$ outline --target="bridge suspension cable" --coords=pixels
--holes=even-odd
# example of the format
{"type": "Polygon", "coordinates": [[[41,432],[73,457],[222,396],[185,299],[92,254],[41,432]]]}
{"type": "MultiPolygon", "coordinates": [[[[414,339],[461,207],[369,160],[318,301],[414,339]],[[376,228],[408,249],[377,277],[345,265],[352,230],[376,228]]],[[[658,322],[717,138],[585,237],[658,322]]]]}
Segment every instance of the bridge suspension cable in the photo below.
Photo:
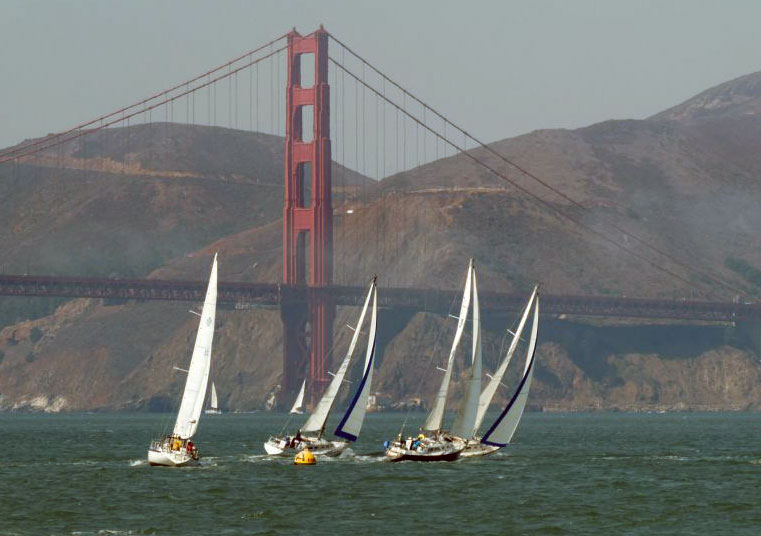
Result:
{"type": "MultiPolygon", "coordinates": [[[[586,224],[579,219],[565,212],[481,159],[466,148],[465,143],[461,145],[438,132],[411,113],[402,105],[385,96],[375,88],[368,84],[334,57],[330,55],[329,60],[335,65],[358,83],[364,86],[415,123],[435,136],[497,177],[507,182],[544,207],[588,232],[654,268],[698,291],[718,296],[711,287],[701,288],[699,285],[674,271],[641,254],[604,233],[586,224]]],[[[691,272],[703,275],[700,271],[693,269],[680,261],[664,255],[668,259],[691,272]]],[[[717,283],[726,288],[737,291],[733,286],[720,280],[712,278],[717,283]]],[[[468,138],[475,140],[467,132],[455,127],[468,138]]],[[[422,106],[427,107],[426,105],[414,97],[422,106]]],[[[453,124],[447,120],[448,124],[453,124]]]]}
{"type": "MultiPolygon", "coordinates": [[[[234,75],[243,70],[274,56],[288,48],[284,46],[261,57],[243,64],[235,69],[181,92],[127,114],[123,112],[114,119],[104,122],[95,127],[85,130],[79,130],[75,129],[68,131],[71,135],[67,136],[63,135],[51,138],[47,138],[41,143],[18,154],[0,157],[0,164],[26,157],[54,148],[73,141],[83,136],[93,134],[111,126],[122,123],[128,122],[130,118],[135,117],[184,97],[234,75]]],[[[171,118],[167,118],[167,122],[171,122],[171,118]]]]}
{"type": "MultiPolygon", "coordinates": [[[[102,115],[84,123],[79,124],[65,131],[26,144],[22,144],[0,151],[0,163],[8,161],[7,157],[60,138],[105,121],[141,106],[172,93],[182,88],[186,88],[202,79],[211,75],[225,68],[229,68],[233,65],[247,58],[252,58],[252,56],[284,39],[287,35],[284,34],[252,50],[238,56],[233,59],[190,79],[154,94],[130,105],[122,107],[110,113],[102,115]]],[[[142,113],[147,109],[141,109],[142,113]]]]}
{"type": "MultiPolygon", "coordinates": [[[[403,94],[403,104],[399,104],[386,97],[385,92],[380,92],[365,82],[364,77],[360,77],[347,68],[345,62],[338,62],[334,56],[330,58],[332,63],[364,85],[378,96],[428,131],[440,140],[485,168],[499,178],[509,183],[554,212],[571,221],[580,227],[653,267],[687,284],[693,288],[700,288],[694,282],[642,255],[611,237],[583,223],[537,195],[469,152],[466,140],[471,140],[480,148],[493,155],[525,176],[549,190],[580,210],[590,214],[590,209],[561,190],[536,175],[468,132],[388,76],[332,34],[329,33],[330,38],[337,44],[361,62],[362,68],[368,67],[380,77],[384,84],[389,83],[403,94]],[[444,134],[438,132],[429,126],[425,119],[428,110],[443,122],[444,134]],[[407,110],[406,101],[407,96],[420,105],[423,111],[423,118],[415,116],[407,110]],[[446,133],[447,125],[463,135],[463,144],[452,141],[446,133]]],[[[625,229],[610,219],[596,214],[598,218],[615,230],[689,273],[695,274],[709,280],[718,286],[737,294],[744,294],[742,290],[710,271],[699,269],[677,258],[634,233],[625,229]]],[[[709,294],[717,295],[714,289],[707,287],[709,294]]]]}

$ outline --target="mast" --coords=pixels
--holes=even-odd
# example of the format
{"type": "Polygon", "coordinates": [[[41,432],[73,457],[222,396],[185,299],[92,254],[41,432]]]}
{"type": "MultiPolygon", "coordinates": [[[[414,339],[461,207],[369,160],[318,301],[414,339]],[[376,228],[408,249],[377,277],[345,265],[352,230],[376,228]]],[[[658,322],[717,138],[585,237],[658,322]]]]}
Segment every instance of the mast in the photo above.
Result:
{"type": "Polygon", "coordinates": [[[481,439],[481,443],[494,446],[503,447],[509,443],[518,425],[523,414],[529,392],[535,366],[535,356],[539,315],[539,296],[537,295],[534,302],[534,314],[531,335],[527,352],[526,364],[522,378],[510,401],[497,419],[481,439]]]}
{"type": "Polygon", "coordinates": [[[458,413],[452,428],[452,435],[463,438],[471,438],[475,433],[475,429],[481,386],[482,362],[481,330],[480,309],[478,296],[476,272],[473,261],[471,274],[472,278],[473,306],[473,329],[471,363],[466,380],[466,390],[458,408],[458,413]]]}
{"type": "Polygon", "coordinates": [[[203,409],[204,400],[207,389],[210,368],[215,319],[217,294],[217,255],[215,254],[193,351],[181,402],[173,432],[177,436],[183,439],[188,439],[194,435],[197,429],[199,419],[203,409]]]}
{"type": "Polygon", "coordinates": [[[362,379],[355,394],[334,434],[339,437],[354,441],[358,438],[367,410],[367,403],[371,387],[375,356],[377,325],[377,292],[376,281],[374,277],[372,285],[372,307],[370,327],[365,363],[362,379]]]}
{"type": "Polygon", "coordinates": [[[446,406],[446,400],[451,380],[453,361],[462,336],[469,309],[470,301],[473,264],[473,258],[469,263],[457,327],[447,362],[447,367],[440,387],[435,400],[434,405],[427,419],[423,428],[426,431],[437,431],[441,429],[446,406]]]}
{"type": "Polygon", "coordinates": [[[538,291],[538,286],[535,286],[531,295],[525,307],[520,321],[513,336],[512,340],[504,359],[500,364],[479,398],[477,417],[474,428],[476,432],[480,428],[485,415],[500,384],[510,362],[519,343],[538,291]]]}
{"type": "Polygon", "coordinates": [[[373,279],[373,283],[371,284],[362,309],[358,322],[348,349],[343,361],[324,394],[302,429],[305,432],[318,432],[320,437],[323,433],[326,421],[335,401],[338,392],[341,386],[357,344],[360,333],[373,292],[375,279],[373,279]]]}

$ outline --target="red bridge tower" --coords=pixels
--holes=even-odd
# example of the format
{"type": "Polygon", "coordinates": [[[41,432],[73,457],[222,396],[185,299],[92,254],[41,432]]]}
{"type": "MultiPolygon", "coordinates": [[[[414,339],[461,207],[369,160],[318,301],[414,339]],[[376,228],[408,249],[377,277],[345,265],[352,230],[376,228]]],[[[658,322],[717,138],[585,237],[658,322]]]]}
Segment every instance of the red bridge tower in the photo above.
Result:
{"type": "MultiPolygon", "coordinates": [[[[288,36],[288,73],[286,93],[285,180],[283,226],[283,281],[285,285],[306,285],[310,287],[324,287],[332,284],[333,268],[333,217],[331,195],[331,150],[329,112],[330,97],[328,79],[328,33],[321,27],[316,32],[303,37],[294,30],[288,36]],[[310,81],[302,79],[302,66],[307,66],[306,61],[314,61],[314,82],[309,88],[310,81]],[[304,131],[309,122],[311,116],[312,132],[304,131]]],[[[329,379],[327,375],[328,357],[332,344],[332,335],[335,306],[323,292],[310,292],[307,305],[292,304],[282,305],[284,366],[283,395],[291,394],[299,387],[306,371],[313,396],[320,393],[329,379]]]]}

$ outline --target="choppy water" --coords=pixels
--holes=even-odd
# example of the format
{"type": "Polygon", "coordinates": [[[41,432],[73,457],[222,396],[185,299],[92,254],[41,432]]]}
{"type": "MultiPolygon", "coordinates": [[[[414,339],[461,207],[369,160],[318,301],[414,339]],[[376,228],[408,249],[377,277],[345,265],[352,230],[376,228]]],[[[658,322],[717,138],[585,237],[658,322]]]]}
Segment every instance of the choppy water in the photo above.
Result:
{"type": "Polygon", "coordinates": [[[446,464],[387,463],[382,460],[382,441],[397,433],[403,414],[369,415],[360,442],[345,457],[320,462],[315,467],[295,467],[290,460],[263,457],[261,442],[282,426],[285,416],[259,414],[210,416],[203,419],[197,440],[204,458],[203,467],[182,469],[150,468],[144,461],[149,440],[161,432],[169,417],[164,415],[0,415],[0,534],[272,534],[276,533],[465,534],[761,534],[761,414],[685,414],[639,415],[614,414],[558,415],[526,414],[514,445],[491,457],[446,464]]]}

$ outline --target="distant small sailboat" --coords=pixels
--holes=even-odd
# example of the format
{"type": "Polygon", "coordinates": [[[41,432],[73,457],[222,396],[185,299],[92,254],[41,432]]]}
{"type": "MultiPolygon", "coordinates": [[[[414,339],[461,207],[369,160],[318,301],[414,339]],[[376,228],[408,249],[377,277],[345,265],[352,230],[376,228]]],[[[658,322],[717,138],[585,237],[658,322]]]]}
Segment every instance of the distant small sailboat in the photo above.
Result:
{"type": "Polygon", "coordinates": [[[216,389],[213,381],[211,385],[210,401],[209,408],[205,409],[205,414],[220,414],[222,413],[218,405],[218,399],[216,389]]]}
{"type": "Polygon", "coordinates": [[[289,413],[292,414],[296,414],[300,415],[304,413],[304,402],[305,390],[306,378],[302,383],[302,385],[298,395],[289,413]]]}
{"type": "Polygon", "coordinates": [[[468,438],[466,447],[461,454],[462,457],[472,457],[490,454],[507,445],[513,436],[522,417],[532,380],[534,368],[535,353],[538,331],[539,307],[538,287],[535,287],[524,310],[520,321],[504,359],[500,364],[479,398],[477,412],[472,431],[472,437],[468,438]],[[488,430],[483,437],[478,437],[477,433],[488,409],[517,347],[532,309],[534,313],[531,335],[528,346],[524,371],[516,389],[504,410],[488,430]]]}
{"type": "MultiPolygon", "coordinates": [[[[307,448],[317,457],[339,456],[348,446],[350,441],[357,441],[366,413],[368,396],[370,392],[372,376],[374,368],[377,326],[377,297],[376,278],[373,278],[358,321],[345,357],[328,387],[304,426],[293,436],[272,436],[264,444],[265,451],[271,455],[289,455],[307,448]],[[328,440],[323,437],[326,423],[351,362],[368,309],[372,303],[370,326],[366,355],[362,378],[347,409],[333,435],[345,440],[328,440]]],[[[304,384],[296,402],[302,397],[304,384]]]]}
{"type": "Polygon", "coordinates": [[[197,464],[200,457],[198,449],[191,440],[197,430],[204,403],[209,378],[217,298],[217,255],[215,254],[195,342],[180,407],[172,433],[151,442],[148,452],[148,460],[151,466],[183,466],[197,464]]]}

